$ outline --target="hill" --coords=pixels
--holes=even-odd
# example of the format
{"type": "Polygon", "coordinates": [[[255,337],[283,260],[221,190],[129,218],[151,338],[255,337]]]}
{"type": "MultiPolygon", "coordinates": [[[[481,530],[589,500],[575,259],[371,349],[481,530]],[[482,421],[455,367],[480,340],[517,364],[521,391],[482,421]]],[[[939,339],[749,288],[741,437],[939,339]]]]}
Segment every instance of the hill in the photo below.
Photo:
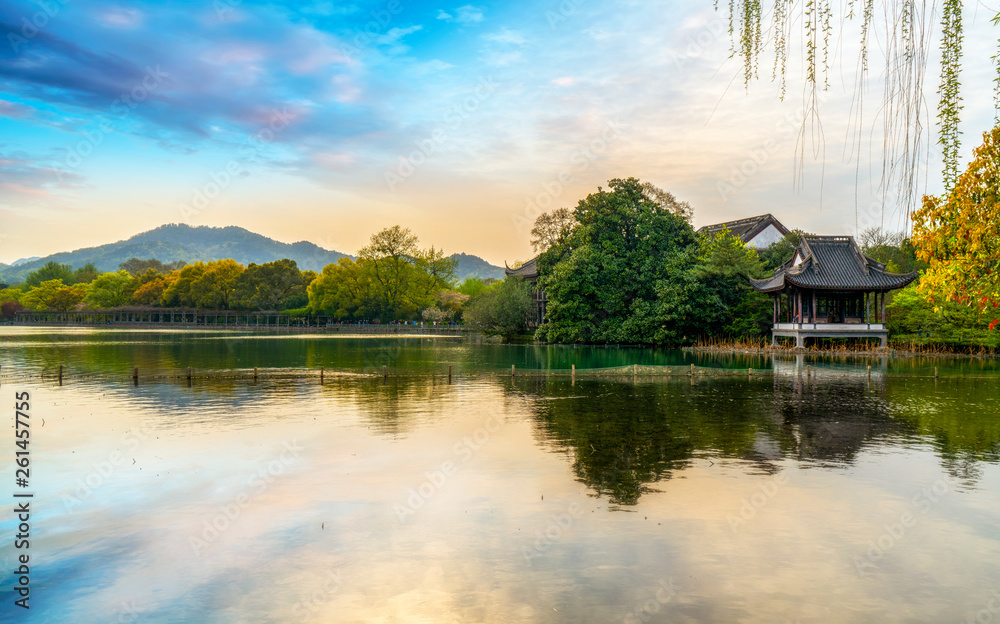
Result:
{"type": "Polygon", "coordinates": [[[505,275],[503,268],[490,264],[480,257],[463,253],[451,254],[450,258],[459,260],[456,269],[457,281],[460,283],[469,277],[479,277],[483,279],[492,278],[503,279],[505,275]]]}
{"type": "MultiPolygon", "coordinates": [[[[237,226],[217,227],[168,224],[114,243],[67,252],[62,252],[41,258],[28,258],[9,266],[0,264],[0,281],[15,282],[23,280],[26,275],[51,261],[77,268],[91,262],[102,272],[117,271],[120,264],[134,257],[141,259],[156,259],[166,263],[182,260],[188,263],[231,258],[242,264],[269,262],[285,258],[294,259],[300,269],[318,271],[343,257],[354,257],[347,254],[322,248],[310,242],[283,243],[237,226]]],[[[457,276],[460,282],[470,276],[503,278],[503,269],[492,265],[477,256],[465,254],[453,254],[458,260],[457,276]]]]}
{"type": "Polygon", "coordinates": [[[192,226],[181,224],[169,224],[136,235],[125,240],[99,246],[58,253],[5,268],[2,275],[6,280],[16,281],[51,261],[71,265],[74,269],[92,262],[100,272],[117,271],[120,264],[134,257],[142,259],[157,259],[164,263],[182,260],[188,263],[231,258],[243,264],[268,262],[285,258],[295,260],[300,269],[320,271],[325,265],[336,261],[347,254],[324,249],[310,242],[283,243],[235,226],[224,227],[192,226]]]}

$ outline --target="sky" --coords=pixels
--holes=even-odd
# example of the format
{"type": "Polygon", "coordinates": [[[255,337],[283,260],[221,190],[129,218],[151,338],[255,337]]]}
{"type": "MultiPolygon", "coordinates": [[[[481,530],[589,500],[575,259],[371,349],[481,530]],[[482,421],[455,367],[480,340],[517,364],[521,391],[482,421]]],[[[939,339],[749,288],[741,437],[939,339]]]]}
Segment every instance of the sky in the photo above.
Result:
{"type": "MultiPolygon", "coordinates": [[[[540,212],[570,206],[614,178],[634,177],[651,182],[693,205],[695,226],[771,212],[787,226],[821,234],[851,234],[872,224],[904,229],[906,208],[881,182],[883,132],[879,103],[883,75],[874,63],[860,119],[853,112],[858,44],[850,23],[831,45],[830,87],[821,95],[821,125],[803,123],[802,45],[796,38],[789,55],[787,98],[771,79],[772,56],[762,55],[757,80],[745,89],[740,60],[730,58],[727,20],[710,3],[571,0],[462,4],[408,0],[260,3],[237,0],[120,3],[50,0],[0,3],[0,262],[114,242],[167,223],[243,227],[287,243],[305,239],[331,250],[354,254],[377,230],[397,224],[411,229],[423,245],[474,254],[500,265],[531,257],[530,227],[540,212]],[[861,158],[850,157],[856,136],[862,136],[861,158]]],[[[963,161],[994,122],[991,63],[1000,30],[989,22],[997,6],[968,3],[965,14],[963,161]]],[[[918,193],[941,193],[940,164],[933,131],[938,48],[932,44],[925,85],[923,176],[918,193]]]]}

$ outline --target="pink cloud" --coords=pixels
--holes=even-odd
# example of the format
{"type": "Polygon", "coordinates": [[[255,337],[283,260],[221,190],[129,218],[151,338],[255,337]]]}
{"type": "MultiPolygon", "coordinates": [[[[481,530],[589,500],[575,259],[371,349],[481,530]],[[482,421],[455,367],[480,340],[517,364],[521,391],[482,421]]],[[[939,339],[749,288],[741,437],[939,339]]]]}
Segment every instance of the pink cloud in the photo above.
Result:
{"type": "Polygon", "coordinates": [[[34,108],[23,104],[6,100],[0,100],[0,116],[12,118],[25,118],[31,116],[35,110],[34,108]]]}

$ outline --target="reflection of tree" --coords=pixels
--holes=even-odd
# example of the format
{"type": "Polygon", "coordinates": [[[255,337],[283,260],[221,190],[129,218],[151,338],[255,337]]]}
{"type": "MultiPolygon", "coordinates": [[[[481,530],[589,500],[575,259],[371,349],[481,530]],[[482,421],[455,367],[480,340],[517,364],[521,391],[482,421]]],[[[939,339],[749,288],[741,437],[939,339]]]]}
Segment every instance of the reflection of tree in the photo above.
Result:
{"type": "Polygon", "coordinates": [[[889,379],[869,387],[864,376],[803,381],[794,378],[776,378],[773,385],[721,378],[689,385],[674,379],[638,384],[578,381],[574,388],[564,381],[518,381],[518,390],[539,395],[534,405],[539,434],[548,443],[573,452],[573,468],[579,480],[617,504],[633,506],[652,484],[687,466],[695,456],[736,459],[746,462],[747,470],[770,474],[780,470],[777,461],[786,458],[842,467],[855,461],[860,452],[871,447],[893,446],[933,435],[943,457],[943,467],[962,481],[977,481],[980,461],[997,461],[1000,452],[1000,423],[988,410],[990,388],[981,383],[969,398],[980,407],[971,412],[959,408],[953,399],[943,399],[931,381],[915,383],[913,379],[889,379]],[[925,400],[952,401],[950,409],[938,408],[925,400]]]}
{"type": "MultiPolygon", "coordinates": [[[[803,383],[802,379],[788,378],[775,380],[773,400],[770,406],[772,417],[782,428],[782,437],[791,456],[801,460],[818,461],[838,464],[853,462],[859,451],[867,445],[891,435],[912,435],[912,429],[892,418],[884,398],[870,391],[865,379],[861,377],[834,379],[816,379],[803,383]]],[[[874,390],[879,393],[879,385],[874,390]]]]}
{"type": "MultiPolygon", "coordinates": [[[[544,437],[574,452],[574,470],[580,480],[617,504],[635,505],[642,494],[651,490],[649,484],[670,476],[672,471],[686,467],[697,451],[712,450],[726,456],[737,456],[753,449],[757,428],[740,409],[722,411],[706,409],[705,399],[685,384],[674,382],[636,385],[587,382],[571,387],[564,383],[538,383],[538,390],[544,392],[546,400],[537,402],[536,419],[544,437]]],[[[734,385],[728,388],[744,400],[747,390],[734,385]]]]}

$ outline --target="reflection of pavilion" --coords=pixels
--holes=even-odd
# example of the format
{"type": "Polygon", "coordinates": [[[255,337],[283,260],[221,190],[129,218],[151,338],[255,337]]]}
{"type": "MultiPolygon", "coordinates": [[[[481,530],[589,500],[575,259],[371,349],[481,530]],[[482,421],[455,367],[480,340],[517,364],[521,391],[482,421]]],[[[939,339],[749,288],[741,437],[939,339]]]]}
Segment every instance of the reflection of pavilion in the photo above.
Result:
{"type": "Polygon", "coordinates": [[[887,271],[885,265],[862,253],[851,236],[803,236],[793,258],[777,269],[772,277],[759,280],[750,278],[751,284],[759,291],[774,296],[772,337],[795,337],[797,347],[804,347],[806,338],[879,338],[883,347],[887,345],[887,328],[885,322],[885,294],[891,290],[904,287],[916,278],[916,273],[898,274],[887,271]]]}

